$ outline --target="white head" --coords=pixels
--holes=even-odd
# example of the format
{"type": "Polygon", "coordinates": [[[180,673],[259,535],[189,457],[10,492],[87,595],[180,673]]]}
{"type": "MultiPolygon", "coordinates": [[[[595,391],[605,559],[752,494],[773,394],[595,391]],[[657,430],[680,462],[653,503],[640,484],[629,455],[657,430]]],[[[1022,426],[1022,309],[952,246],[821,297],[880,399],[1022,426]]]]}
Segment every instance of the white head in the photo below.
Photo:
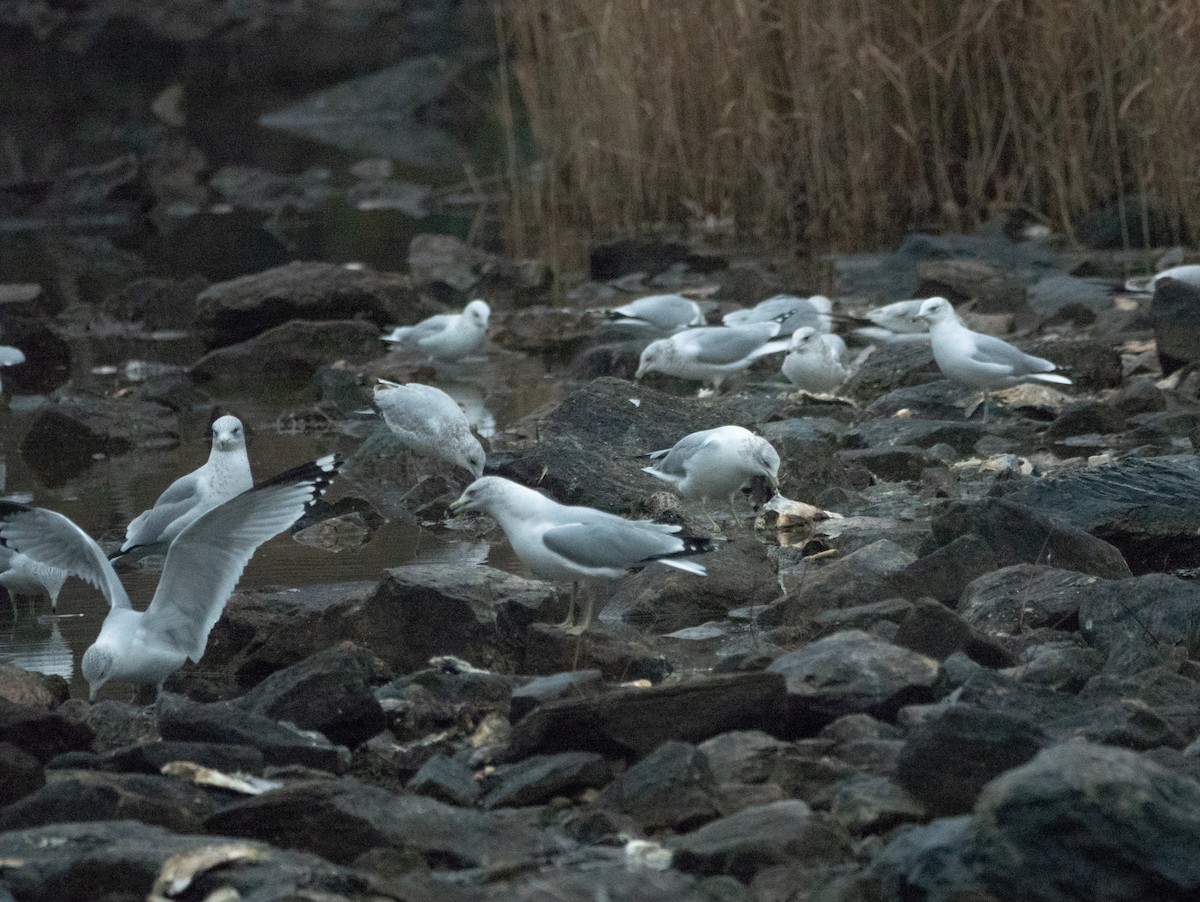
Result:
{"type": "Polygon", "coordinates": [[[480,442],[467,428],[455,435],[452,447],[446,448],[447,455],[455,463],[470,471],[478,480],[482,475],[486,459],[486,454],[480,442]]]}
{"type": "Polygon", "coordinates": [[[456,501],[449,506],[450,511],[482,511],[496,517],[501,516],[507,510],[525,506],[530,497],[543,498],[538,492],[501,477],[490,476],[480,478],[467,487],[456,501]]]}
{"type": "Polygon", "coordinates": [[[490,313],[490,307],[484,300],[477,299],[472,301],[465,307],[462,315],[473,325],[481,330],[486,329],[489,321],[490,313]]]}
{"type": "Polygon", "coordinates": [[[112,677],[114,668],[114,660],[109,649],[98,644],[93,644],[84,653],[81,664],[81,671],[89,686],[89,700],[94,702],[98,692],[107,681],[112,677]]]}
{"type": "Polygon", "coordinates": [[[915,315],[915,319],[924,320],[932,325],[958,319],[949,301],[941,297],[933,297],[924,301],[915,315]]]}
{"type": "Polygon", "coordinates": [[[765,476],[773,488],[778,488],[778,473],[781,461],[777,452],[768,441],[755,435],[752,447],[751,461],[759,467],[759,475],[765,476]]]}
{"type": "Polygon", "coordinates": [[[230,452],[245,449],[245,438],[242,422],[237,418],[230,415],[219,417],[211,426],[212,436],[212,447],[214,451],[230,452]]]}
{"type": "Polygon", "coordinates": [[[673,357],[674,346],[670,339],[660,339],[649,344],[643,351],[640,357],[639,366],[635,374],[635,380],[640,380],[646,373],[659,369],[660,364],[673,357]]]}
{"type": "Polygon", "coordinates": [[[789,346],[789,351],[805,351],[814,348],[822,341],[817,337],[819,333],[812,327],[805,326],[798,329],[793,332],[789,346]]]}

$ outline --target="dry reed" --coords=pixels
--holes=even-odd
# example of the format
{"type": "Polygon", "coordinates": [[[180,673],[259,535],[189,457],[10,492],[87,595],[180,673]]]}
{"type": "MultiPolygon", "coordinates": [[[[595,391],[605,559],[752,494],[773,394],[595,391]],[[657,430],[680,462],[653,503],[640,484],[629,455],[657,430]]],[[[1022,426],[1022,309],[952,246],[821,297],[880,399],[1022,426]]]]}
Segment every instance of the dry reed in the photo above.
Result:
{"type": "MultiPolygon", "coordinates": [[[[759,240],[852,247],[870,245],[915,227],[967,228],[1000,209],[1023,208],[1069,234],[1079,212],[1136,195],[1153,196],[1165,207],[1176,235],[1197,234],[1200,195],[1200,4],[1160,0],[512,0],[504,0],[498,12],[512,94],[525,117],[537,164],[511,167],[513,243],[526,242],[537,223],[544,248],[548,234],[577,230],[591,237],[634,234],[699,224],[759,240]]],[[[1125,236],[1141,235],[1138,222],[1128,222],[1125,236]]]]}

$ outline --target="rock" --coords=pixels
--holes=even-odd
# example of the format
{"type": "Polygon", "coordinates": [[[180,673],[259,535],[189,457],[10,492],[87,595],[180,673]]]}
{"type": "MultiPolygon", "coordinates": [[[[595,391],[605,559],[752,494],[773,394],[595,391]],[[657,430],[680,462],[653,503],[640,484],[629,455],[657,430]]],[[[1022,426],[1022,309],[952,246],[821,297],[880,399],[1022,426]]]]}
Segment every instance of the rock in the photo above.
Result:
{"type": "Polygon", "coordinates": [[[670,844],[674,852],[673,866],[685,872],[699,874],[729,874],[746,883],[758,872],[770,866],[788,863],[828,864],[849,855],[849,838],[843,831],[821,816],[813,814],[804,801],[787,800],[744,809],[676,838],[670,844]]]}
{"type": "Polygon", "coordinates": [[[881,417],[868,420],[846,434],[844,444],[849,448],[883,448],[899,446],[914,446],[925,450],[939,444],[948,445],[958,453],[964,455],[972,453],[975,445],[985,433],[980,423],[958,419],[942,420],[911,417],[881,417]]]}
{"type": "Polygon", "coordinates": [[[52,770],[45,786],[0,811],[0,832],[82,821],[131,819],[185,833],[202,832],[203,819],[217,807],[204,791],[191,784],[160,775],[118,774],[87,770],[52,770]]]}
{"type": "Polygon", "coordinates": [[[940,603],[927,598],[917,600],[910,611],[900,623],[900,627],[893,639],[896,644],[939,661],[958,651],[962,651],[975,661],[985,666],[998,668],[1015,664],[1014,656],[988,636],[976,630],[963,619],[940,603]]]}
{"type": "Polygon", "coordinates": [[[787,687],[790,727],[794,735],[810,734],[844,714],[865,713],[887,720],[903,705],[931,701],[938,668],[936,661],[854,630],[833,634],[780,657],[769,666],[768,672],[784,675],[787,687]]]}
{"type": "Polygon", "coordinates": [[[846,396],[862,401],[873,401],[895,390],[942,381],[929,345],[925,343],[893,342],[877,347],[858,370],[850,377],[840,390],[846,396]]]}
{"type": "Polygon", "coordinates": [[[714,776],[703,753],[689,743],[669,740],[617,777],[597,798],[597,804],[627,814],[644,829],[650,831],[668,828],[678,831],[690,830],[719,816],[722,800],[714,776]]]}
{"type": "Polygon", "coordinates": [[[1097,402],[1083,401],[1069,404],[1063,411],[1046,429],[1042,435],[1045,440],[1053,442],[1060,439],[1092,433],[1107,434],[1121,432],[1125,427],[1125,418],[1120,411],[1109,405],[1097,402]]]}
{"type": "Polygon", "coordinates": [[[87,726],[95,733],[91,746],[94,751],[102,753],[134,744],[160,741],[153,707],[134,706],[124,702],[108,699],[89,704],[79,700],[71,700],[67,705],[78,704],[83,710],[87,726]]]}
{"type": "Polygon", "coordinates": [[[260,333],[247,340],[212,350],[193,365],[191,375],[200,382],[219,380],[242,382],[258,380],[268,377],[273,381],[308,381],[322,367],[334,359],[367,360],[379,353],[379,337],[377,329],[371,324],[357,320],[302,321],[292,320],[260,333]]]}
{"type": "MultiPolygon", "coordinates": [[[[240,343],[292,320],[321,321],[344,321],[363,316],[380,328],[393,322],[401,324],[414,323],[435,312],[416,292],[407,276],[316,262],[294,262],[257,273],[214,284],[199,294],[196,300],[196,324],[203,332],[210,348],[240,343]]],[[[379,353],[378,331],[374,331],[373,351],[379,353]]]]}
{"type": "Polygon", "coordinates": [[[514,262],[472,247],[455,237],[443,234],[418,234],[410,242],[408,256],[409,269],[415,284],[431,291],[442,300],[459,303],[473,296],[482,296],[494,301],[497,296],[514,296],[519,300],[542,295],[552,284],[552,274],[548,267],[535,261],[514,262]]]}
{"type": "Polygon", "coordinates": [[[863,467],[879,480],[886,482],[902,482],[919,480],[929,463],[921,449],[915,446],[896,445],[895,446],[842,451],[838,454],[846,468],[863,467]]]}
{"type": "Polygon", "coordinates": [[[251,746],[220,743],[172,741],[158,741],[131,745],[113,749],[100,756],[97,762],[98,769],[126,773],[160,774],[163,766],[174,761],[189,761],[206,768],[227,773],[239,772],[257,775],[263,773],[264,759],[262,752],[251,746]]]}
{"type": "Polygon", "coordinates": [[[896,388],[880,395],[872,395],[867,408],[868,413],[878,418],[901,418],[916,417],[925,419],[942,420],[964,417],[968,404],[973,403],[972,396],[959,384],[943,378],[935,378],[913,386],[896,388]]]}
{"type": "Polygon", "coordinates": [[[973,856],[982,881],[997,897],[1052,901],[1080,898],[1080,887],[1087,887],[1087,897],[1101,902],[1139,898],[1185,900],[1200,892],[1200,784],[1172,773],[1128,751],[1085,744],[1066,744],[1045,750],[1027,764],[1002,775],[985,788],[975,808],[973,856]]]}
{"type": "MultiPolygon", "coordinates": [[[[489,323],[489,339],[501,347],[518,353],[539,355],[559,359],[567,359],[578,353],[594,341],[597,328],[603,321],[603,314],[597,311],[537,305],[510,311],[496,311],[489,323]]],[[[627,377],[631,379],[636,369],[637,359],[633,356],[627,377]]]]}
{"type": "Polygon", "coordinates": [[[959,259],[935,260],[920,261],[917,268],[919,283],[913,297],[945,297],[955,304],[975,300],[974,311],[978,313],[1017,313],[1025,306],[1025,289],[1021,282],[989,263],[977,260],[959,259]]]}
{"type": "Polygon", "coordinates": [[[60,691],[50,679],[39,673],[27,671],[10,664],[0,664],[0,700],[19,707],[49,710],[66,700],[67,694],[60,691]]]}
{"type": "MultiPolygon", "coordinates": [[[[1010,500],[1053,515],[1110,543],[1121,551],[1134,573],[1158,572],[1200,566],[1200,460],[1190,454],[1144,459],[1130,458],[1114,464],[1036,481],[1009,496],[1010,500]]],[[[1070,569],[1079,569],[1057,558],[1051,563],[1070,569]]],[[[1110,579],[1129,575],[1095,572],[1110,579]]]]}
{"type": "Polygon", "coordinates": [[[247,711],[294,724],[301,729],[318,731],[337,744],[353,748],[385,729],[387,724],[383,711],[374,694],[374,687],[390,679],[392,675],[387,665],[373,654],[350,643],[342,643],[273,674],[233,703],[247,711]]]}
{"type": "Polygon", "coordinates": [[[1157,353],[1164,375],[1170,375],[1184,365],[1200,359],[1200,286],[1172,278],[1164,278],[1155,282],[1149,313],[1153,326],[1157,353]]]}
{"type": "Polygon", "coordinates": [[[991,498],[976,502],[957,502],[950,505],[931,523],[934,538],[940,546],[968,532],[978,535],[991,549],[997,563],[1002,566],[1020,563],[1051,563],[1057,567],[1117,580],[1131,573],[1117,548],[1073,525],[1065,511],[1052,513],[1041,506],[1026,506],[1030,497],[1018,492],[1004,498],[991,498]]]}
{"type": "Polygon", "coordinates": [[[981,790],[991,779],[1029,760],[1050,741],[1034,722],[1023,717],[961,705],[951,705],[942,713],[917,727],[910,733],[897,761],[893,779],[920,800],[931,815],[944,816],[969,812],[981,790]]]}
{"type": "Polygon", "coordinates": [[[1066,387],[1070,391],[1098,392],[1107,389],[1120,388],[1123,378],[1120,354],[1109,343],[1091,339],[1058,339],[1031,343],[1022,348],[1027,352],[1051,360],[1072,380],[1072,387],[1066,387]]]}
{"type": "Polygon", "coordinates": [[[372,879],[366,873],[339,868],[317,857],[282,850],[259,844],[207,836],[181,836],[166,829],[128,821],[69,823],[0,834],[0,857],[7,862],[3,882],[16,898],[33,902],[53,902],[65,899],[147,899],[169,858],[192,876],[186,891],[200,899],[233,892],[243,899],[301,898],[305,894],[334,895],[355,902],[363,902],[380,897],[372,879]],[[233,866],[206,868],[209,862],[231,862],[233,866]]]}
{"type": "Polygon", "coordinates": [[[438,754],[429,758],[406,785],[411,791],[449,804],[469,807],[473,805],[480,792],[480,787],[471,768],[461,760],[438,754]]]}
{"type": "Polygon", "coordinates": [[[1081,646],[1069,641],[1037,645],[1027,650],[1021,663],[999,672],[1005,676],[1029,684],[1069,693],[1077,693],[1100,669],[1104,659],[1093,649],[1081,646]]]}
{"type": "Polygon", "coordinates": [[[619,690],[593,698],[559,700],[541,705],[515,724],[507,757],[513,761],[537,752],[581,750],[635,759],[642,758],[667,740],[697,742],[726,731],[738,729],[779,729],[785,709],[785,688],[782,676],[763,672],[748,672],[707,677],[667,686],[619,690]]]}
{"type": "Polygon", "coordinates": [[[596,281],[606,281],[620,278],[633,273],[642,273],[652,276],[688,259],[689,251],[685,244],[678,242],[667,242],[644,239],[627,239],[592,247],[589,252],[589,277],[596,281]]]}
{"type": "Polygon", "coordinates": [[[807,421],[789,419],[764,424],[760,433],[774,446],[783,461],[779,475],[781,492],[785,497],[806,500],[813,499],[831,487],[848,488],[850,484],[847,477],[846,468],[829,437],[810,434],[803,426],[807,421]]]}
{"type": "Polygon", "coordinates": [[[71,717],[66,716],[62,710],[51,712],[39,709],[15,705],[9,702],[0,700],[0,741],[14,745],[44,762],[64,752],[88,749],[95,735],[88,726],[71,717]]]}
{"type": "Polygon", "coordinates": [[[1189,657],[1195,657],[1200,650],[1200,588],[1195,583],[1162,574],[1150,574],[1141,577],[1097,583],[1083,598],[1079,610],[1082,637],[1106,658],[1105,673],[1128,675],[1166,661],[1177,646],[1189,657]]]}
{"type": "Polygon", "coordinates": [[[23,364],[5,368],[3,378],[9,394],[46,393],[58,388],[70,378],[71,351],[67,343],[38,317],[17,313],[6,307],[3,330],[0,336],[4,343],[18,347],[27,357],[23,364]]]}
{"type": "Polygon", "coordinates": [[[705,756],[718,783],[758,784],[772,780],[780,761],[790,756],[798,755],[798,750],[794,744],[773,737],[759,730],[725,732],[711,738],[700,744],[699,749],[705,756]]]}
{"type": "Polygon", "coordinates": [[[146,276],[132,281],[106,305],[118,319],[139,323],[148,331],[190,329],[195,321],[195,304],[197,296],[208,286],[203,278],[194,275],[186,279],[179,280],[154,276],[146,276]]]}
{"type": "Polygon", "coordinates": [[[522,821],[502,811],[484,813],[453,807],[422,796],[399,796],[349,778],[300,782],[236,803],[209,817],[206,826],[210,832],[262,840],[280,848],[307,851],[339,864],[353,862],[364,850],[377,847],[416,851],[428,861],[448,869],[510,865],[541,858],[550,843],[522,821]]]}
{"type": "Polygon", "coordinates": [[[36,791],[45,784],[45,777],[42,762],[35,756],[8,742],[0,742],[0,806],[7,806],[36,791]]]}
{"type": "Polygon", "coordinates": [[[853,887],[862,897],[901,901],[909,894],[915,893],[931,902],[949,902],[968,899],[989,900],[995,899],[982,884],[964,859],[968,853],[973,836],[972,818],[964,816],[955,818],[939,818],[928,824],[901,830],[869,865],[853,887]]]}
{"type": "Polygon", "coordinates": [[[921,802],[891,779],[879,776],[857,776],[846,781],[837,787],[832,796],[829,813],[835,822],[855,836],[862,836],[885,832],[901,824],[924,820],[927,812],[921,802]]]}
{"type": "Polygon", "coordinates": [[[771,625],[799,623],[813,611],[839,608],[892,598],[899,594],[896,578],[915,560],[915,556],[888,540],[882,539],[840,558],[833,559],[817,569],[807,571],[800,587],[763,611],[758,618],[760,623],[771,625]]]}
{"type": "Polygon", "coordinates": [[[245,711],[228,702],[196,703],[182,696],[163,691],[159,696],[156,706],[159,729],[164,740],[223,743],[251,746],[261,751],[266,763],[277,765],[299,765],[335,772],[343,770],[350,759],[346,749],[332,744],[319,734],[306,734],[263,716],[245,711]]]}
{"type": "Polygon", "coordinates": [[[973,533],[964,533],[930,553],[914,561],[897,574],[893,580],[898,592],[908,598],[927,596],[947,605],[956,606],[965,589],[975,580],[996,570],[996,560],[989,545],[973,533]]]}
{"type": "Polygon", "coordinates": [[[511,698],[510,717],[514,723],[540,705],[560,699],[597,696],[605,687],[600,671],[594,669],[574,670],[535,678],[513,690],[511,698]]]}
{"type": "Polygon", "coordinates": [[[540,755],[494,769],[485,779],[483,788],[486,793],[481,803],[485,808],[514,807],[543,804],[556,796],[574,794],[581,790],[604,787],[612,777],[609,765],[601,755],[585,752],[567,752],[554,755],[540,755]]]}
{"type": "Polygon", "coordinates": [[[957,610],[966,622],[992,635],[1015,635],[1023,631],[1046,627],[1064,630],[1078,628],[1078,608],[1095,586],[1102,582],[1099,577],[1043,565],[1017,564],[996,570],[977,578],[965,589],[957,610]]]}

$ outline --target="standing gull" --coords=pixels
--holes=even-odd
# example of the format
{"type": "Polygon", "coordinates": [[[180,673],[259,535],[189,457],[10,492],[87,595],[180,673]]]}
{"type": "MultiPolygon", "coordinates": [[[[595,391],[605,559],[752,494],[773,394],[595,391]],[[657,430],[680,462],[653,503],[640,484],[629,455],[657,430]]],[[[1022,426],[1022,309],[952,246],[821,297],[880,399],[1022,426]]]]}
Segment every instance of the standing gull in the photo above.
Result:
{"type": "Polygon", "coordinates": [[[253,484],[246,448],[243,425],[238,418],[226,414],[212,424],[212,444],[209,458],[203,466],[175,481],[160,495],[152,508],[142,513],[129,524],[119,554],[124,554],[138,547],[170,542],[188,525],[205,512],[250,488],[253,484]]]}
{"type": "Polygon", "coordinates": [[[728,425],[692,433],[679,440],[672,448],[653,452],[648,456],[659,459],[656,464],[642,468],[645,472],[672,485],[683,497],[700,500],[703,504],[712,499],[728,500],[731,512],[736,520],[737,514],[733,507],[733,496],[752,476],[766,477],[773,488],[778,489],[779,455],[770,443],[739,426],[728,425]]]}
{"type": "Polygon", "coordinates": [[[572,580],[572,592],[569,610],[562,627],[574,635],[582,634],[590,625],[594,600],[589,591],[583,621],[579,625],[573,622],[579,582],[618,578],[635,566],[656,561],[701,576],[707,575],[704,566],[679,558],[711,550],[711,540],[675,535],[681,527],[642,521],[631,521],[592,508],[560,504],[534,490],[499,477],[486,477],[474,481],[450,507],[452,511],[480,510],[497,520],[515,553],[535,574],[550,580],[572,580]]]}
{"type": "Polygon", "coordinates": [[[421,454],[438,457],[468,470],[477,478],[482,475],[486,457],[483,447],[472,433],[467,416],[451,397],[437,388],[418,383],[400,384],[380,379],[374,394],[374,400],[390,430],[407,447],[421,454]]]}
{"type": "Polygon", "coordinates": [[[605,315],[611,325],[628,326],[650,333],[668,335],[687,328],[705,325],[705,316],[699,304],[679,294],[645,296],[622,306],[608,309],[605,315]]]}
{"type": "Polygon", "coordinates": [[[783,294],[779,294],[767,299],[750,308],[734,311],[725,315],[722,320],[725,325],[731,326],[774,321],[780,323],[780,334],[791,334],[798,328],[809,326],[820,332],[830,332],[832,325],[832,302],[827,296],[817,295],[806,298],[783,294]]]}
{"type": "Polygon", "coordinates": [[[744,370],[760,357],[788,350],[789,340],[771,341],[781,331],[779,322],[764,322],[737,326],[702,327],[683,331],[651,343],[642,352],[635,378],[639,380],[648,372],[655,371],[682,378],[712,381],[717,392],[726,375],[744,370]]]}
{"type": "Polygon", "coordinates": [[[381,340],[406,350],[424,352],[431,360],[448,362],[457,361],[478,349],[484,339],[490,316],[490,307],[485,301],[477,299],[470,302],[460,314],[441,314],[430,317],[413,326],[396,328],[381,340]]]}
{"type": "Polygon", "coordinates": [[[781,366],[782,374],[797,388],[816,394],[831,392],[840,387],[850,375],[846,345],[838,335],[819,332],[810,327],[803,327],[793,332],[788,353],[781,366]]]}
{"type": "Polygon", "coordinates": [[[82,674],[88,682],[92,701],[101,687],[113,679],[155,685],[160,692],[164,681],[187,661],[200,662],[210,633],[249,560],[260,545],[292,525],[329,484],[342,462],[332,455],[282,473],[202,514],[181,531],[169,548],[164,569],[150,605],[144,613],[133,609],[123,584],[95,541],[63,514],[35,507],[5,515],[0,525],[0,542],[46,565],[68,571],[100,589],[111,606],[98,637],[82,658],[82,674]]]}
{"type": "Polygon", "coordinates": [[[990,404],[990,391],[1031,380],[1059,384],[1071,384],[1071,380],[1054,372],[1056,365],[1051,361],[1030,355],[996,337],[972,331],[963,324],[948,301],[943,298],[931,298],[923,302],[917,316],[930,323],[930,335],[933,354],[940,370],[949,379],[983,391],[985,408],[983,422],[987,422],[990,404]]]}
{"type": "Polygon", "coordinates": [[[45,595],[49,597],[52,611],[56,611],[57,599],[69,574],[64,570],[46,565],[8,548],[0,547],[0,585],[7,590],[15,613],[18,596],[38,596],[45,595]]]}

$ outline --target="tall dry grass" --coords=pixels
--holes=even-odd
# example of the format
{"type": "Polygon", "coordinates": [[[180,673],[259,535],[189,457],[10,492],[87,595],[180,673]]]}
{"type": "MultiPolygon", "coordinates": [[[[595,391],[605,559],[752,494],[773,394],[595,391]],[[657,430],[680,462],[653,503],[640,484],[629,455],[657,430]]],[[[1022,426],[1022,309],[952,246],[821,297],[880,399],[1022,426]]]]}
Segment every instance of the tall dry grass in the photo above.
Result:
{"type": "MultiPolygon", "coordinates": [[[[504,0],[497,15],[508,58],[505,83],[526,119],[537,163],[511,167],[513,241],[576,231],[595,236],[636,233],[688,223],[730,228],[736,235],[847,247],[875,243],[914,227],[967,228],[1000,208],[1024,208],[1067,233],[1080,212],[1139,193],[1162,201],[1178,236],[1199,233],[1200,195],[1200,5],[1189,0],[551,0],[504,0]]],[[[1137,222],[1128,222],[1126,234],[1141,235],[1137,222]]],[[[508,107],[510,128],[519,119],[508,107]]]]}

